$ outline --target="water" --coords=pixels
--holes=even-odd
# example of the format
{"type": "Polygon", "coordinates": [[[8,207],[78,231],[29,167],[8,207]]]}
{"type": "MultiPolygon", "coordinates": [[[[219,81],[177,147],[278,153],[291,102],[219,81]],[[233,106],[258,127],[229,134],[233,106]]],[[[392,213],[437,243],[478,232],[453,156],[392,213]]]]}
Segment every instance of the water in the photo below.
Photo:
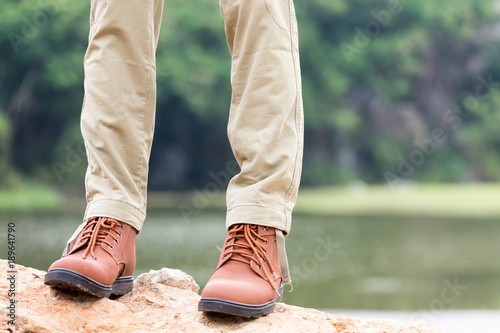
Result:
{"type": "MultiPolygon", "coordinates": [[[[396,311],[411,311],[413,322],[429,321],[433,313],[456,309],[500,309],[500,222],[485,220],[461,220],[400,218],[330,217],[295,215],[291,234],[287,239],[287,248],[294,287],[293,293],[285,292],[284,301],[289,304],[325,309],[358,309],[396,311]]],[[[149,211],[146,224],[137,241],[137,266],[135,275],[163,267],[178,268],[193,276],[202,288],[215,268],[225,233],[223,211],[205,211],[186,222],[177,210],[149,211]]],[[[1,217],[0,239],[6,240],[7,222],[16,222],[17,263],[45,270],[55,260],[59,258],[65,243],[80,221],[81,214],[63,213],[22,213],[1,217]]],[[[2,245],[0,256],[6,258],[6,248],[2,245]]]]}

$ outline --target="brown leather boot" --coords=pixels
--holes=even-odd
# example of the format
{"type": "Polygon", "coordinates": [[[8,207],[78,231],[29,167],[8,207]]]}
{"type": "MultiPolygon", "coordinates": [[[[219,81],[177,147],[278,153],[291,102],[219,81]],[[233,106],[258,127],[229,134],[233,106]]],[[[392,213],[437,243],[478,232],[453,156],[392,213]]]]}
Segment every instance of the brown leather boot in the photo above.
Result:
{"type": "Polygon", "coordinates": [[[90,219],[76,240],[75,244],[70,252],[52,264],[45,276],[45,284],[62,289],[70,289],[84,292],[99,297],[120,296],[132,291],[133,281],[132,275],[135,268],[136,259],[135,254],[135,239],[138,232],[129,225],[110,218],[102,217],[95,217],[90,219]]]}
{"type": "Polygon", "coordinates": [[[276,302],[282,300],[282,276],[278,256],[276,241],[276,234],[274,228],[262,226],[245,224],[231,226],[225,241],[216,270],[202,292],[201,298],[198,309],[202,311],[217,312],[251,318],[256,318],[271,313],[274,309],[276,302]]]}

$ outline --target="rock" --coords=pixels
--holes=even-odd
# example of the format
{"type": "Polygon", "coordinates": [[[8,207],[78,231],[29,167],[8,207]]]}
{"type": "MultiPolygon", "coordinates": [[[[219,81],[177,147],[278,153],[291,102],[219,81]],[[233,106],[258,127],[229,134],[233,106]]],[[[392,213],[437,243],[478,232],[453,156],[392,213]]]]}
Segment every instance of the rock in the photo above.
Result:
{"type": "Polygon", "coordinates": [[[145,287],[152,284],[161,284],[186,290],[189,290],[197,293],[200,288],[193,278],[189,275],[182,271],[178,269],[163,268],[160,270],[151,270],[147,273],[141,274],[134,282],[134,288],[145,287]]]}
{"type": "Polygon", "coordinates": [[[208,315],[198,311],[197,306],[200,297],[197,293],[199,287],[190,276],[180,271],[164,268],[159,271],[151,271],[136,278],[132,292],[116,300],[102,299],[70,292],[64,292],[52,289],[42,283],[45,272],[19,265],[15,266],[16,298],[15,329],[7,324],[9,311],[7,307],[10,301],[8,294],[10,284],[7,278],[10,274],[7,261],[0,259],[0,315],[2,319],[0,325],[1,331],[34,332],[40,333],[51,332],[195,332],[315,332],[404,333],[438,333],[439,330],[424,326],[406,326],[392,320],[372,320],[348,317],[342,314],[336,315],[327,314],[317,310],[298,307],[279,303],[273,313],[267,316],[252,320],[222,315],[208,315]]]}

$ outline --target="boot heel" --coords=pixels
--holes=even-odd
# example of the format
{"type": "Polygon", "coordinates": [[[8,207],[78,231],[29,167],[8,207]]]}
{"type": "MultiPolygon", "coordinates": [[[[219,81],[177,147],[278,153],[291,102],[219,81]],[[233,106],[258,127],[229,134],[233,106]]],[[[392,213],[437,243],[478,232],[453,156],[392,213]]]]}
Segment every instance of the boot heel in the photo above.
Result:
{"type": "Polygon", "coordinates": [[[133,277],[131,276],[127,276],[123,277],[122,275],[122,277],[118,277],[113,284],[111,293],[110,298],[116,298],[124,295],[132,291],[133,287],[133,277]]]}

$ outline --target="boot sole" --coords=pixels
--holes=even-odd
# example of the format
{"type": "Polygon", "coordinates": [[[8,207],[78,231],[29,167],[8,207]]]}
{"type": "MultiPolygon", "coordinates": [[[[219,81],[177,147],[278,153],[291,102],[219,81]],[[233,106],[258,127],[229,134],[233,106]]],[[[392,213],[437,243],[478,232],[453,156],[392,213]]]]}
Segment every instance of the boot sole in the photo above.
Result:
{"type": "MultiPolygon", "coordinates": [[[[282,302],[282,296],[278,296],[274,300],[261,304],[248,304],[235,302],[222,299],[212,298],[202,298],[198,305],[198,310],[208,312],[214,312],[238,316],[248,318],[256,318],[267,315],[273,312],[275,307],[276,302],[282,302]]],[[[281,285],[279,289],[280,295],[283,295],[283,285],[281,285]]]]}
{"type": "Polygon", "coordinates": [[[133,276],[118,277],[112,285],[103,285],[77,272],[71,270],[59,268],[56,268],[51,270],[45,275],[44,282],[47,285],[64,290],[72,290],[92,295],[98,297],[116,298],[132,291],[133,287],[133,276]]]}

